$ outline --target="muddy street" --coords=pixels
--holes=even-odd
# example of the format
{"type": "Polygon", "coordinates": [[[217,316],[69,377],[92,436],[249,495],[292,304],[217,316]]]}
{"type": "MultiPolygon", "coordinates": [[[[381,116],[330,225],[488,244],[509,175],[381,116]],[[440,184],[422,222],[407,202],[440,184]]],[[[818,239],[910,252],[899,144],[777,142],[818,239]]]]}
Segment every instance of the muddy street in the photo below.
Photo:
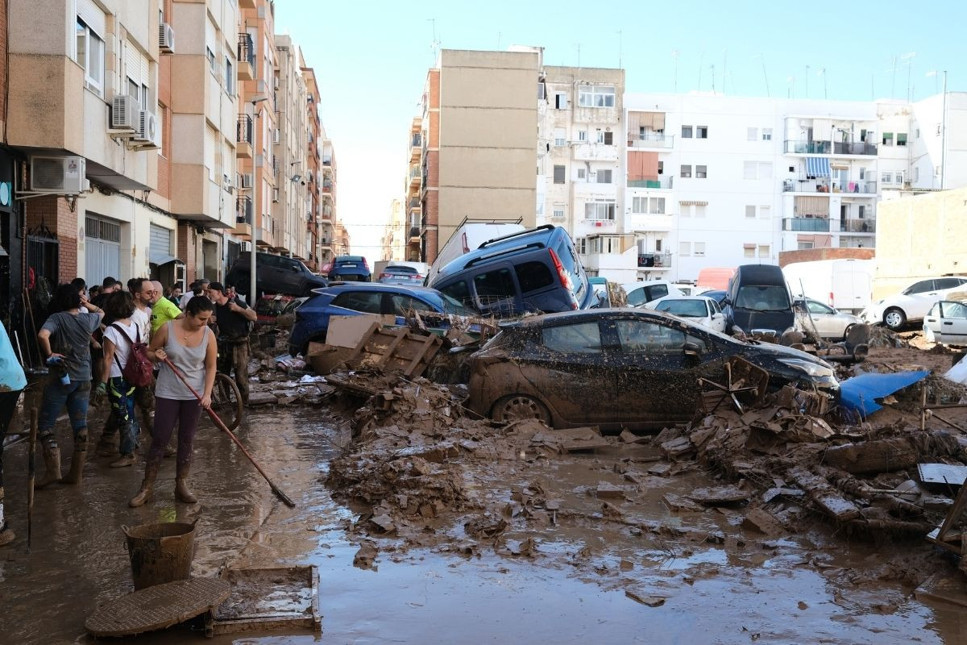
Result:
{"type": "MultiPolygon", "coordinates": [[[[62,486],[37,493],[31,554],[25,553],[26,515],[24,502],[26,447],[22,442],[8,451],[8,512],[18,530],[18,541],[2,552],[0,567],[3,643],[90,643],[82,623],[95,608],[133,590],[121,525],[198,519],[193,576],[216,576],[221,569],[313,564],[319,566],[323,641],[336,643],[399,642],[557,642],[739,643],[752,642],[898,643],[956,643],[967,639],[967,625],[954,605],[916,601],[911,591],[930,571],[953,572],[957,566],[924,542],[879,545],[838,535],[818,520],[803,534],[766,536],[743,525],[742,508],[728,505],[671,510],[667,501],[722,483],[700,468],[688,467],[640,478],[634,495],[628,492],[628,470],[664,470],[648,447],[616,448],[537,459],[526,451],[455,463],[465,501],[461,511],[442,508],[418,526],[383,519],[382,536],[370,521],[380,513],[335,501],[326,485],[332,460],[345,455],[350,433],[344,418],[315,408],[254,410],[240,431],[241,438],[277,484],[298,504],[288,510],[229,441],[207,423],[196,444],[197,473],[192,482],[201,503],[193,508],[173,501],[174,464],[166,459],[155,502],[134,510],[125,503],[140,481],[141,469],[110,469],[103,457],[89,462],[81,489],[62,486]]],[[[316,642],[312,633],[217,636],[213,642],[316,642]]],[[[181,627],[138,637],[144,643],[174,643],[204,636],[181,627]]]]}

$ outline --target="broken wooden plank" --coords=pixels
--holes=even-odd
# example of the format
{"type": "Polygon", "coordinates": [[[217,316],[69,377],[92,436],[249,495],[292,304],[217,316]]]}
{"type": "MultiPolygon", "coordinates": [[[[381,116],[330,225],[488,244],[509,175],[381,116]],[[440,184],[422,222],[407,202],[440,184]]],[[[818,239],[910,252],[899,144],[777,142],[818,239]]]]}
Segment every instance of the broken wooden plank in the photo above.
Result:
{"type": "Polygon", "coordinates": [[[824,455],[827,464],[854,474],[890,472],[912,467],[917,463],[917,451],[905,437],[887,439],[848,444],[829,448],[824,455]]]}
{"type": "Polygon", "coordinates": [[[860,516],[860,509],[850,501],[845,498],[823,478],[819,477],[802,467],[796,467],[789,471],[790,477],[824,513],[836,520],[846,522],[854,519],[860,516]]]}

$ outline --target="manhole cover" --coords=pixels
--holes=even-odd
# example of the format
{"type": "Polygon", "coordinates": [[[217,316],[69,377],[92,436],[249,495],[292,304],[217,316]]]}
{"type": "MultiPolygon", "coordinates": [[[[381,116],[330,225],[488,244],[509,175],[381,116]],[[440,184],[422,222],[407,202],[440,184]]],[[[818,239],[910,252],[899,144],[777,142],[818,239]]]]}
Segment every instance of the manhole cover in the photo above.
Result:
{"type": "Polygon", "coordinates": [[[231,584],[226,581],[208,578],[193,578],[149,587],[132,593],[102,605],[85,622],[85,629],[95,637],[113,637],[128,636],[169,627],[210,611],[228,598],[231,592],[231,584]]]}

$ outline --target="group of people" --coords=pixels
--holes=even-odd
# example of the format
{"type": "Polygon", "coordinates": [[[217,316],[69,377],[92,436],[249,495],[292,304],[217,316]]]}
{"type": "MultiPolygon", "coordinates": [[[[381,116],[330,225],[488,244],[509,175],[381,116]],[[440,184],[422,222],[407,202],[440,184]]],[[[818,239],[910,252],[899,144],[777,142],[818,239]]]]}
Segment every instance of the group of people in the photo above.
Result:
{"type": "MultiPolygon", "coordinates": [[[[104,278],[95,298],[90,298],[83,278],[57,287],[46,319],[38,333],[38,344],[49,368],[38,419],[38,436],[45,464],[44,475],[35,484],[40,490],[56,482],[73,485],[81,483],[89,445],[88,404],[109,400],[110,408],[98,446],[98,453],[117,455],[110,465],[116,468],[134,466],[139,431],[144,428],[151,436],[141,488],[128,504],[136,508],[152,500],[154,484],[176,425],[178,429],[175,499],[186,504],[198,501],[187,486],[193,448],[193,440],[202,408],[210,408],[216,372],[234,373],[244,403],[248,403],[248,335],[257,314],[221,283],[196,280],[187,294],[164,296],[162,283],[140,278],[129,279],[126,291],[114,278],[104,278]],[[61,453],[54,430],[56,419],[66,406],[73,437],[73,453],[67,475],[61,473],[61,453]],[[133,355],[146,355],[157,368],[156,381],[149,385],[130,383],[124,372],[133,355]]],[[[0,547],[15,539],[3,515],[3,475],[2,444],[19,397],[28,383],[5,330],[0,337],[0,547]]]]}

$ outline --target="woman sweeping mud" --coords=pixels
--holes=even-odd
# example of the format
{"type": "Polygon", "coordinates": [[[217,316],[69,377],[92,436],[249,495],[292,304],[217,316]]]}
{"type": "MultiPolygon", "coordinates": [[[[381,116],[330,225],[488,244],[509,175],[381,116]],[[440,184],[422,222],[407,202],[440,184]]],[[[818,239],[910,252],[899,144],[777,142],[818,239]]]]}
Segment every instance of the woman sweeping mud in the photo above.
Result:
{"type": "Polygon", "coordinates": [[[153,334],[148,354],[152,360],[161,363],[155,391],[156,405],[152,443],[148,454],[144,479],[139,492],[128,504],[133,507],[139,507],[152,499],[155,479],[176,422],[178,426],[177,470],[175,496],[177,502],[196,503],[196,499],[187,486],[195,433],[201,408],[209,408],[216,371],[217,351],[216,340],[208,325],[213,312],[213,304],[208,298],[200,297],[189,301],[183,318],[166,323],[153,334]],[[172,370],[171,363],[195,390],[203,393],[201,403],[172,370]]]}

